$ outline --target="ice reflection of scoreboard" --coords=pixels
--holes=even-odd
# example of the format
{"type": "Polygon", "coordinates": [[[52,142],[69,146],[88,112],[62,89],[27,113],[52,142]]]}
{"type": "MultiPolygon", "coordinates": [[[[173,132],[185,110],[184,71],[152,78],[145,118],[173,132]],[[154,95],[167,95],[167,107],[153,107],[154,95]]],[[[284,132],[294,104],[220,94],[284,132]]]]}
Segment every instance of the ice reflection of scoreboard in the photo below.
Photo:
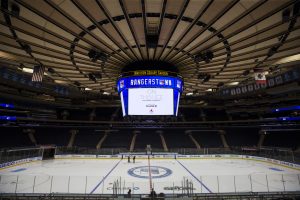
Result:
{"type": "Polygon", "coordinates": [[[121,98],[122,106],[123,116],[128,115],[177,115],[180,96],[183,87],[183,83],[182,79],[178,77],[164,76],[132,76],[128,77],[124,77],[119,79],[117,83],[117,87],[121,98]]]}

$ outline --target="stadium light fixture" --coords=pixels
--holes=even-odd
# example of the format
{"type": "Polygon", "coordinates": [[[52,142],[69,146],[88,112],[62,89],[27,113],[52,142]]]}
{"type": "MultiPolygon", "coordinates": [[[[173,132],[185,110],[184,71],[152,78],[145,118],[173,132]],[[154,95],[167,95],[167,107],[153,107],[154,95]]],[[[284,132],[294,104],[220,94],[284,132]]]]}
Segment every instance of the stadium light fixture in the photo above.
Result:
{"type": "Polygon", "coordinates": [[[250,71],[249,69],[247,70],[245,70],[242,75],[245,76],[249,75],[250,71]]]}
{"type": "Polygon", "coordinates": [[[51,74],[54,74],[55,72],[56,71],[52,68],[48,68],[48,72],[51,74]]]}
{"type": "Polygon", "coordinates": [[[238,85],[240,83],[238,82],[232,82],[227,85],[238,85]]]}
{"type": "Polygon", "coordinates": [[[194,61],[197,63],[202,62],[200,61],[205,61],[205,63],[209,63],[214,57],[214,55],[212,51],[208,50],[207,51],[201,52],[195,55],[194,57],[194,61]]]}
{"type": "Polygon", "coordinates": [[[88,55],[92,62],[96,62],[98,60],[105,62],[106,62],[108,58],[106,54],[104,52],[91,49],[88,54],[88,55]]]}
{"type": "Polygon", "coordinates": [[[204,82],[208,82],[210,80],[211,76],[209,73],[203,80],[203,84],[204,82]]]}
{"type": "Polygon", "coordinates": [[[95,78],[94,74],[90,73],[88,74],[89,80],[96,82],[96,76],[95,78]]]}
{"type": "Polygon", "coordinates": [[[22,70],[23,72],[28,73],[33,73],[33,69],[32,68],[28,68],[24,67],[22,70]]]}
{"type": "Polygon", "coordinates": [[[67,84],[67,82],[63,80],[54,80],[55,83],[62,84],[67,84]]]}

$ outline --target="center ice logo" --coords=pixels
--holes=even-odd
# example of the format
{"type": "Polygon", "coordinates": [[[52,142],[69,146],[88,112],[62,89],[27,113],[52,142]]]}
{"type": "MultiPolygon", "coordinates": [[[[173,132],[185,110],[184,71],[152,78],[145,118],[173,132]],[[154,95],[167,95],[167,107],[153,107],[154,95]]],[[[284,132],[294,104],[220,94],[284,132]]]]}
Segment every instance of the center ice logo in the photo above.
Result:
{"type": "MultiPolygon", "coordinates": [[[[154,178],[163,178],[168,176],[172,174],[172,170],[169,169],[164,167],[155,166],[151,166],[150,169],[151,177],[154,178]]],[[[149,178],[149,166],[142,166],[138,167],[135,167],[128,170],[128,174],[134,177],[141,178],[149,178]]]]}

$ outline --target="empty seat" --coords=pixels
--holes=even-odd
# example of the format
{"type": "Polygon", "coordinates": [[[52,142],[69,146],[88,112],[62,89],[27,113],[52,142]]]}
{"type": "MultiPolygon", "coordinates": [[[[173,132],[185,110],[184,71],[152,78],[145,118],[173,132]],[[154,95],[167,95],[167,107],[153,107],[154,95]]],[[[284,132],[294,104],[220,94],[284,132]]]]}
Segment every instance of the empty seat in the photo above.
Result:
{"type": "Polygon", "coordinates": [[[223,145],[220,136],[217,132],[195,132],[194,131],[193,136],[200,145],[202,147],[206,148],[210,148],[223,147],[223,145]]]}

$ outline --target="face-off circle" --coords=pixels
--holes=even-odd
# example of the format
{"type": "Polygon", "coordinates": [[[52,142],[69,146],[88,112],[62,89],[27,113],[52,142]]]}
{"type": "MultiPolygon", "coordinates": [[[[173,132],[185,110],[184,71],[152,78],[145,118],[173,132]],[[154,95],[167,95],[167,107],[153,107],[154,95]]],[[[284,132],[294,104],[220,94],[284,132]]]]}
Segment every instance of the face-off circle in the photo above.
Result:
{"type": "MultiPolygon", "coordinates": [[[[172,174],[173,173],[172,170],[169,169],[164,167],[156,166],[151,166],[150,168],[151,178],[155,179],[158,178],[163,178],[168,176],[172,174]]],[[[139,178],[143,178],[148,179],[149,177],[149,166],[142,166],[138,167],[135,167],[128,170],[128,174],[131,176],[139,178]]]]}

